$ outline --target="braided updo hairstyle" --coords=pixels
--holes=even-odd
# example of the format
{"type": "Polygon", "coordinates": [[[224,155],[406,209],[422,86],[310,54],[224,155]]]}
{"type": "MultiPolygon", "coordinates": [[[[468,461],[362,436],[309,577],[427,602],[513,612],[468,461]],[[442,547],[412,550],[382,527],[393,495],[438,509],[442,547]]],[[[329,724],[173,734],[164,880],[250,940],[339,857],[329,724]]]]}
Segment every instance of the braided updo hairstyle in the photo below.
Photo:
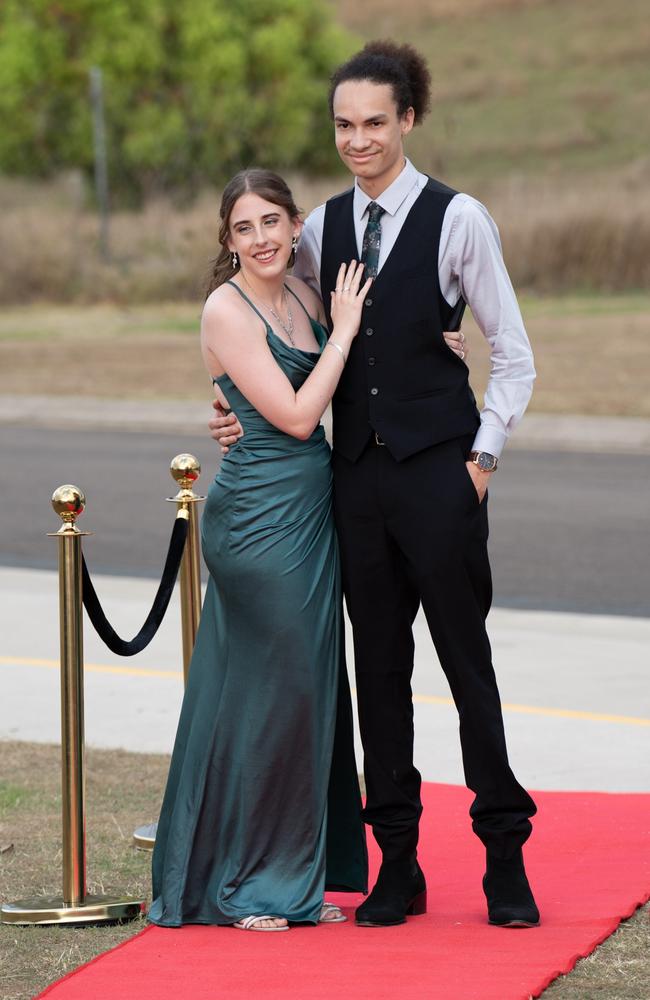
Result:
{"type": "Polygon", "coordinates": [[[415,124],[419,124],[429,111],[431,95],[431,76],[424,58],[409,44],[400,45],[386,40],[370,42],[335,71],[331,78],[329,94],[329,105],[330,115],[333,119],[333,102],[336,89],[342,82],[368,80],[375,84],[390,84],[400,119],[410,107],[414,107],[415,124]]]}

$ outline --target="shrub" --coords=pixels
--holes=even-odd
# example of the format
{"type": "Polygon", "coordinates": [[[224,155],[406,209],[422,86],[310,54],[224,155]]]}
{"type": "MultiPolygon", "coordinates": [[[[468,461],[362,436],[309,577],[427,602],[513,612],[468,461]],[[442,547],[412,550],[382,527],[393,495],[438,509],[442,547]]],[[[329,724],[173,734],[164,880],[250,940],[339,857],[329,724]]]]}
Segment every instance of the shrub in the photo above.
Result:
{"type": "Polygon", "coordinates": [[[89,68],[97,65],[103,72],[111,189],[139,198],[170,189],[192,191],[205,182],[220,182],[245,164],[323,172],[336,161],[324,97],[332,67],[350,52],[351,39],[334,25],[329,7],[321,0],[172,0],[3,0],[0,10],[0,172],[43,178],[73,166],[91,172],[93,152],[89,83],[89,68]]]}

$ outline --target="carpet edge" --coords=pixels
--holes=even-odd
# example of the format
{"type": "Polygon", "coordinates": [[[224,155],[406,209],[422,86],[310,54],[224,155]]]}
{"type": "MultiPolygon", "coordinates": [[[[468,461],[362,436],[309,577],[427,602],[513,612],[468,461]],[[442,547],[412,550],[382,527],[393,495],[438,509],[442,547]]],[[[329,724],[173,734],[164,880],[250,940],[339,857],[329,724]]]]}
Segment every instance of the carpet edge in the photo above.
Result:
{"type": "Polygon", "coordinates": [[[569,975],[575,968],[579,961],[588,957],[602,944],[617,931],[622,922],[629,919],[640,909],[650,901],[650,891],[649,889],[639,903],[633,904],[620,916],[612,918],[613,924],[584,951],[576,954],[566,961],[565,967],[547,974],[542,985],[536,987],[530,992],[529,997],[537,1000],[550,985],[561,976],[569,975]]]}
{"type": "Polygon", "coordinates": [[[130,944],[143,935],[154,929],[153,925],[149,925],[113,947],[102,952],[78,966],[60,978],[47,985],[41,993],[35,995],[33,1000],[40,1000],[45,997],[64,982],[73,978],[78,974],[110,955],[130,944]]]}

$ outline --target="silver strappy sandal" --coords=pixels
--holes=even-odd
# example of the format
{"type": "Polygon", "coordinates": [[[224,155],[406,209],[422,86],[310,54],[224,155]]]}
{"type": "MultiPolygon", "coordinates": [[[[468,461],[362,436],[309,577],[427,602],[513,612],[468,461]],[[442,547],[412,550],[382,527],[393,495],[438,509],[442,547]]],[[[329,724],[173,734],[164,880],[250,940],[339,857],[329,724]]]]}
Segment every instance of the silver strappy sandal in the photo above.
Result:
{"type": "Polygon", "coordinates": [[[343,922],[347,920],[347,918],[343,913],[338,905],[324,902],[321,909],[321,914],[319,918],[319,923],[323,923],[325,924],[343,922]],[[339,915],[326,916],[326,914],[333,914],[336,913],[339,915]]]}
{"type": "Polygon", "coordinates": [[[265,920],[281,919],[274,915],[251,915],[232,924],[235,928],[247,931],[270,932],[288,931],[290,929],[288,924],[280,926],[256,926],[257,922],[265,920]]]}

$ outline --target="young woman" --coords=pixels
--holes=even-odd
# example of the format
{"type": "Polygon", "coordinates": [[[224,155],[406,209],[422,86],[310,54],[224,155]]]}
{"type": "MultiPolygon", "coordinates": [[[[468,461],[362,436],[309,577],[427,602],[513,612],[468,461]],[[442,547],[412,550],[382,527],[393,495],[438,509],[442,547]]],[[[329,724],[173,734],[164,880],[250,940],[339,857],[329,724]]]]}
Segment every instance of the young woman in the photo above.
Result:
{"type": "Polygon", "coordinates": [[[323,923],[345,919],[339,908],[323,902],[325,889],[367,891],[367,860],[352,736],[351,707],[345,667],[339,563],[331,509],[330,451],[319,421],[334,392],[359,325],[362,304],[370,286],[356,261],[341,265],[331,305],[333,329],[328,339],[321,302],[305,284],[287,275],[302,223],[290,192],[280,177],[262,169],[238,173],[225,188],[221,208],[220,248],[202,318],[201,339],[204,360],[221,404],[235,409],[246,434],[229,451],[210,490],[202,521],[203,552],[210,576],[162,808],[153,859],[153,900],[149,920],[168,927],[189,923],[228,924],[244,930],[282,931],[292,922],[323,923]]]}

